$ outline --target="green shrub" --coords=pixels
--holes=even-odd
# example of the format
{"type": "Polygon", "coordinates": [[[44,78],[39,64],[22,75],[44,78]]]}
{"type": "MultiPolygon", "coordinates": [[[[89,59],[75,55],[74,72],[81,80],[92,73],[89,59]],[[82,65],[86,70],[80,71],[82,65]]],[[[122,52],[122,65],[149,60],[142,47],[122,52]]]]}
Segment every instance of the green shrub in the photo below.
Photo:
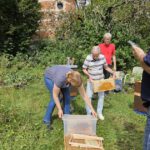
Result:
{"type": "Polygon", "coordinates": [[[38,21],[40,18],[39,8],[40,8],[37,0],[3,0],[5,1],[0,1],[0,26],[0,51],[3,52],[15,55],[18,52],[26,52],[30,43],[31,43],[31,39],[36,30],[38,26],[38,21]]]}
{"type": "MultiPolygon", "coordinates": [[[[30,17],[25,21],[25,29],[20,22],[15,31],[19,31],[24,35],[24,39],[19,36],[14,36],[18,38],[15,42],[16,46],[7,39],[10,39],[8,35],[3,33],[5,41],[8,45],[2,43],[1,46],[6,46],[7,53],[14,53],[18,56],[14,58],[13,63],[17,62],[20,56],[17,53],[18,51],[22,53],[26,51],[21,58],[23,58],[30,67],[34,67],[40,65],[43,69],[47,66],[50,66],[56,64],[66,64],[66,57],[75,57],[75,63],[81,68],[83,62],[86,57],[90,52],[92,47],[102,42],[102,37],[105,32],[111,32],[113,36],[112,42],[116,44],[117,66],[118,70],[122,70],[127,71],[128,69],[132,69],[135,65],[138,65],[136,60],[133,57],[131,48],[126,41],[132,40],[139,44],[142,48],[146,50],[150,44],[149,26],[150,22],[149,16],[150,12],[150,2],[144,2],[141,0],[135,2],[129,1],[119,0],[113,1],[105,0],[98,0],[92,1],[92,4],[88,7],[66,14],[60,16],[64,17],[62,25],[58,28],[55,40],[43,40],[36,43],[27,48],[30,40],[28,32],[32,34],[31,30],[27,30],[34,19],[34,27],[36,27],[39,14],[37,13],[32,14],[33,4],[25,6],[27,4],[24,0],[20,0],[17,4],[18,7],[21,12],[28,12],[30,17]],[[26,43],[26,46],[22,45],[21,42],[26,43]],[[11,50],[7,49],[10,44],[11,50]],[[27,40],[29,42],[24,42],[27,40]]],[[[38,4],[35,4],[34,7],[35,13],[38,8],[38,4]]],[[[11,38],[13,36],[15,32],[11,32],[11,38]]],[[[9,62],[8,66],[11,66],[11,63],[9,62]]],[[[34,32],[36,28],[32,28],[34,32]]],[[[17,20],[15,24],[18,24],[17,20]]],[[[21,65],[21,63],[18,64],[21,65]]]]}
{"type": "Polygon", "coordinates": [[[105,32],[111,32],[113,36],[112,42],[114,42],[116,46],[117,64],[118,70],[125,70],[130,69],[137,64],[133,57],[131,49],[127,42],[128,40],[132,40],[140,44],[142,48],[146,49],[150,43],[150,37],[149,32],[150,28],[148,27],[150,23],[149,15],[150,11],[150,3],[144,2],[141,0],[134,3],[130,1],[128,2],[118,0],[110,2],[109,0],[105,1],[99,0],[91,3],[92,5],[81,10],[79,10],[73,13],[67,14],[65,21],[61,28],[58,29],[56,47],[58,47],[63,43],[62,49],[61,50],[67,55],[75,57],[77,64],[81,67],[86,56],[86,55],[90,53],[91,49],[94,45],[97,45],[102,42],[102,38],[105,32]]]}

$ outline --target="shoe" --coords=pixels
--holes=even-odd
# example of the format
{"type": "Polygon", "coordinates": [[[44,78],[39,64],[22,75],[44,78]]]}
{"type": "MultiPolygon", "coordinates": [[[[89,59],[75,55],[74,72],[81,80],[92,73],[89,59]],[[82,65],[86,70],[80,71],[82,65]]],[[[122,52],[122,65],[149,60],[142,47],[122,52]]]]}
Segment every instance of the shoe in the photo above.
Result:
{"type": "Polygon", "coordinates": [[[104,116],[102,114],[98,114],[98,118],[101,120],[104,120],[104,116]]]}
{"type": "Polygon", "coordinates": [[[70,105],[70,113],[72,114],[74,111],[75,110],[73,105],[70,105]]]}
{"type": "Polygon", "coordinates": [[[48,130],[53,130],[53,128],[50,123],[50,122],[43,121],[43,122],[46,126],[48,130]]]}

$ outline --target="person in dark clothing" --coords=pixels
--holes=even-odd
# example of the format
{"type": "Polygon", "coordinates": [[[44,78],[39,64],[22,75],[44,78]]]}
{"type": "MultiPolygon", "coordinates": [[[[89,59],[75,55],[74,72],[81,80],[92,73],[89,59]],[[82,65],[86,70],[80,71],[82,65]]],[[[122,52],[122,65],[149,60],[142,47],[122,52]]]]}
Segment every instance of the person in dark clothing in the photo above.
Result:
{"type": "Polygon", "coordinates": [[[144,106],[147,107],[148,111],[147,116],[147,121],[145,129],[145,133],[144,140],[143,150],[150,150],[150,49],[149,51],[146,55],[145,52],[140,48],[136,45],[132,45],[133,51],[133,53],[135,57],[140,63],[143,69],[144,69],[142,78],[141,93],[141,97],[144,102],[144,106]]]}
{"type": "MultiPolygon", "coordinates": [[[[142,81],[141,94],[143,101],[147,102],[147,106],[150,106],[150,74],[146,71],[144,69],[143,74],[142,81]]],[[[146,65],[150,67],[150,49],[149,51],[145,57],[144,56],[144,61],[146,64],[146,65]]]]}

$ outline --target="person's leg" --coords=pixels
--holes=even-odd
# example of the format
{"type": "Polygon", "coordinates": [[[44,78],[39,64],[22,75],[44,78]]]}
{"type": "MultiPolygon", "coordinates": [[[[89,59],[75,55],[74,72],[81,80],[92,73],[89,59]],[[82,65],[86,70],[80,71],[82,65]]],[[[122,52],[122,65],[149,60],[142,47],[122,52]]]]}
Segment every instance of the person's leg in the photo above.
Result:
{"type": "Polygon", "coordinates": [[[71,97],[70,96],[70,92],[69,88],[65,88],[61,89],[63,96],[63,101],[64,111],[63,109],[64,113],[65,114],[70,114],[70,103],[71,97]]]}
{"type": "MultiPolygon", "coordinates": [[[[91,100],[92,99],[93,91],[92,83],[89,81],[87,81],[87,85],[86,92],[88,96],[90,99],[91,100]]],[[[86,103],[86,109],[87,115],[90,115],[91,113],[91,111],[88,105],[86,103]]]]}
{"type": "Polygon", "coordinates": [[[98,98],[97,111],[99,118],[103,120],[104,119],[102,114],[104,102],[104,92],[99,92],[98,94],[98,98]]]}
{"type": "MultiPolygon", "coordinates": [[[[149,129],[149,134],[147,144],[147,150],[150,150],[150,127],[149,129]]],[[[150,122],[150,120],[148,121],[150,122]]],[[[150,123],[148,124],[150,125],[150,123]]]]}
{"type": "Polygon", "coordinates": [[[48,89],[50,93],[50,101],[48,105],[46,113],[43,120],[45,122],[43,123],[50,124],[53,111],[55,107],[55,103],[53,97],[53,88],[54,84],[53,81],[47,78],[43,79],[45,80],[45,84],[48,89]]]}
{"type": "MultiPolygon", "coordinates": [[[[105,69],[103,70],[104,74],[104,78],[107,79],[110,77],[110,73],[106,70],[105,69]]],[[[107,65],[111,68],[112,68],[112,65],[107,65]]]]}
{"type": "Polygon", "coordinates": [[[150,150],[147,148],[150,148],[150,117],[147,117],[147,120],[145,128],[144,142],[144,145],[143,150],[150,150]]]}
{"type": "Polygon", "coordinates": [[[145,130],[144,141],[143,150],[150,150],[150,108],[149,106],[148,111],[147,122],[146,123],[145,130]]]}

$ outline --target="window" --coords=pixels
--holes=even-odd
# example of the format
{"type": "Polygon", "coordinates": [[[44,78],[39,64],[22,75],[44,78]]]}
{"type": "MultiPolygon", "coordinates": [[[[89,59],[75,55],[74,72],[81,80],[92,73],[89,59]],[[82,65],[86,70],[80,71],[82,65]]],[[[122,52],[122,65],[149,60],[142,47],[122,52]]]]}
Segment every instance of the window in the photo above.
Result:
{"type": "Polygon", "coordinates": [[[91,2],[91,0],[77,0],[77,6],[79,7],[83,7],[89,5],[91,2]]]}
{"type": "Polygon", "coordinates": [[[63,3],[61,2],[57,2],[57,8],[59,9],[63,9],[63,3]]]}

